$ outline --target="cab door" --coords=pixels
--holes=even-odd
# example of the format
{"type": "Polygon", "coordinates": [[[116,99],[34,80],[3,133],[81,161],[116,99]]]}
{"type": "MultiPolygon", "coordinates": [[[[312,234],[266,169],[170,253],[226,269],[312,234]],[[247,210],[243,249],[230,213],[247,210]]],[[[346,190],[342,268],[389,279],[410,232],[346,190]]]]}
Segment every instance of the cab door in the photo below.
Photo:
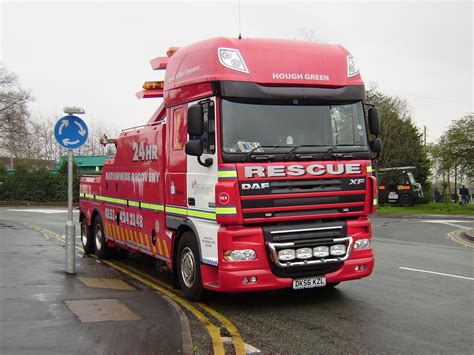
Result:
{"type": "MultiPolygon", "coordinates": [[[[216,152],[216,140],[215,103],[215,99],[201,100],[198,104],[204,107],[204,133],[201,139],[203,143],[203,153],[199,160],[204,163],[208,158],[212,159],[213,164],[207,167],[200,164],[197,157],[192,156],[188,156],[187,161],[187,178],[188,208],[194,210],[215,213],[215,186],[217,182],[217,178],[218,164],[216,152]]],[[[201,217],[205,218],[211,216],[208,214],[202,214],[201,217]]],[[[197,212],[196,216],[200,216],[197,212]]]]}
{"type": "MultiPolygon", "coordinates": [[[[186,105],[181,105],[169,109],[167,127],[167,147],[168,153],[166,158],[167,162],[166,181],[165,185],[166,205],[179,206],[183,208],[187,208],[187,183],[186,179],[187,167],[187,157],[185,153],[184,147],[187,140],[187,135],[185,122],[186,118],[186,105]]],[[[180,214],[186,214],[182,210],[180,214]]]]}

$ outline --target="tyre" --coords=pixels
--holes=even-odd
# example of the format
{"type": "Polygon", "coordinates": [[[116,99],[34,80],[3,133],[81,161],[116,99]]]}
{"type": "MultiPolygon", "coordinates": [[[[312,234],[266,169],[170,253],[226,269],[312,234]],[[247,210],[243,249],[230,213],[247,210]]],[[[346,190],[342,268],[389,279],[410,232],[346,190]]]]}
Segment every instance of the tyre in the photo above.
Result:
{"type": "Polygon", "coordinates": [[[405,194],[399,197],[399,204],[403,207],[409,207],[413,205],[414,201],[412,196],[407,194],[405,194]]]}
{"type": "Polygon", "coordinates": [[[204,289],[202,285],[200,266],[200,256],[196,238],[192,232],[185,232],[180,239],[178,244],[177,265],[178,281],[183,294],[188,298],[194,301],[197,301],[203,298],[204,294],[204,289]]]}
{"type": "Polygon", "coordinates": [[[89,226],[88,227],[87,222],[85,218],[82,218],[80,222],[80,233],[81,241],[85,254],[89,254],[93,252],[94,250],[92,237],[89,226]]]}
{"type": "Polygon", "coordinates": [[[108,246],[107,245],[105,236],[103,226],[102,220],[100,216],[97,216],[94,221],[93,234],[94,238],[95,252],[96,256],[102,259],[108,258],[110,250],[108,246]]]}

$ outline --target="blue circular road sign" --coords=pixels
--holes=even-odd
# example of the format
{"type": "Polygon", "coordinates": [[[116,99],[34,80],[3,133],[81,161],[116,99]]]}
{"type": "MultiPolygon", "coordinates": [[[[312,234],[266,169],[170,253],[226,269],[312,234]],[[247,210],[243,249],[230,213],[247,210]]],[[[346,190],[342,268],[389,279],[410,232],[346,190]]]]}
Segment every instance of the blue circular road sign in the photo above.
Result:
{"type": "Polygon", "coordinates": [[[55,126],[54,132],[57,142],[63,147],[69,149],[75,149],[81,147],[86,141],[88,137],[88,129],[86,123],[80,118],[76,116],[72,115],[68,115],[59,119],[55,126]]]}

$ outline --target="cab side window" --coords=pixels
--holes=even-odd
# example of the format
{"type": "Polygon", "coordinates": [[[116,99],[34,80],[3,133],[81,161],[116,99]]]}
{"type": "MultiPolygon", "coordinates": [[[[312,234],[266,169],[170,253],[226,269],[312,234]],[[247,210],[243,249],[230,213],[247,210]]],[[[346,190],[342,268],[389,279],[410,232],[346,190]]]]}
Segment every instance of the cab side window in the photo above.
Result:
{"type": "Polygon", "coordinates": [[[182,150],[185,144],[186,134],[184,122],[185,121],[184,116],[184,108],[179,108],[174,111],[173,126],[172,149],[175,150],[182,150]]]}

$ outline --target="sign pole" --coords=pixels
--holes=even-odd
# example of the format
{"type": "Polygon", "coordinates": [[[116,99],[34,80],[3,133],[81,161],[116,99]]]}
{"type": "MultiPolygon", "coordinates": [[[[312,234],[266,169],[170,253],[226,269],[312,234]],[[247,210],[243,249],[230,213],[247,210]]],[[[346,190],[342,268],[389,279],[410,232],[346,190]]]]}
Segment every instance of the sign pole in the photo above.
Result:
{"type": "Polygon", "coordinates": [[[66,107],[62,110],[68,115],[59,119],[56,123],[54,130],[55,138],[59,145],[66,149],[68,153],[68,216],[65,228],[66,232],[65,263],[66,274],[75,274],[75,224],[73,220],[73,149],[79,148],[86,142],[88,135],[88,129],[86,123],[80,118],[73,114],[84,114],[85,112],[83,108],[72,106],[74,107],[66,107]]]}
{"type": "Polygon", "coordinates": [[[73,220],[73,150],[69,148],[68,155],[68,219],[66,225],[66,272],[70,274],[75,274],[75,224],[73,220]]]}

